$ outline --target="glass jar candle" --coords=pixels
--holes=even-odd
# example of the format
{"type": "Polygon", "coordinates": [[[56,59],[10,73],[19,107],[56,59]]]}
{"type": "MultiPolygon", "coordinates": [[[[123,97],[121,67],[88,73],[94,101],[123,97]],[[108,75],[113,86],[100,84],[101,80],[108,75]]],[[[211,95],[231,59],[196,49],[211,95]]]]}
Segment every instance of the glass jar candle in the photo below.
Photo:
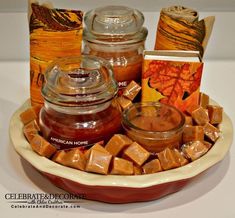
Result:
{"type": "Polygon", "coordinates": [[[122,124],[124,129],[129,137],[143,146],[147,150],[151,152],[159,152],[167,148],[177,148],[181,145],[183,129],[185,124],[185,116],[179,110],[172,106],[156,102],[146,102],[144,103],[135,103],[129,108],[124,111],[123,114],[122,124]]]}
{"type": "Polygon", "coordinates": [[[145,47],[145,42],[147,35],[147,29],[143,27],[144,17],[140,11],[122,6],[105,6],[107,7],[97,8],[86,13],[84,18],[85,26],[83,34],[84,48],[84,54],[90,54],[104,58],[110,62],[113,67],[115,79],[118,81],[119,88],[126,87],[131,80],[138,82],[140,82],[141,76],[143,58],[142,54],[145,47]]]}
{"type": "Polygon", "coordinates": [[[113,76],[112,68],[108,62],[100,58],[89,56],[83,56],[79,58],[74,58],[60,59],[50,65],[45,74],[45,82],[42,89],[42,95],[44,98],[44,106],[41,111],[39,123],[42,131],[43,137],[59,149],[63,149],[82,146],[88,146],[103,140],[106,142],[112,137],[112,135],[119,132],[121,128],[121,113],[111,105],[111,101],[116,95],[118,88],[113,76]]]}

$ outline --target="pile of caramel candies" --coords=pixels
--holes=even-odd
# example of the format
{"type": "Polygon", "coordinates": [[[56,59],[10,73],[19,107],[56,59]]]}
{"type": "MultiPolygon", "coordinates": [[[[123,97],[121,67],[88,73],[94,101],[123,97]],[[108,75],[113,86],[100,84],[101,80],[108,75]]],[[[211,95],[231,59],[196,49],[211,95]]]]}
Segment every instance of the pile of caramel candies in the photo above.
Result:
{"type": "MultiPolygon", "coordinates": [[[[219,106],[209,105],[209,96],[202,93],[200,95],[200,105],[193,108],[189,108],[185,117],[186,121],[186,125],[183,132],[182,141],[182,146],[178,149],[171,149],[167,148],[161,152],[155,153],[151,153],[144,148],[139,143],[133,141],[125,135],[119,134],[115,134],[105,145],[103,142],[97,143],[85,151],[77,148],[62,150],[58,150],[40,135],[40,129],[38,125],[38,115],[40,107],[32,107],[23,112],[20,117],[24,125],[23,130],[25,136],[34,151],[40,155],[49,158],[56,162],[65,166],[74,168],[80,170],[105,175],[109,174],[116,175],[133,175],[150,174],[183,166],[203,156],[213,145],[218,139],[220,135],[220,131],[218,126],[222,121],[223,108],[219,106]]],[[[128,90],[124,91],[123,95],[118,97],[114,103],[115,106],[120,107],[120,111],[131,105],[132,101],[138,93],[140,88],[134,83],[130,83],[128,90]],[[127,91],[133,89],[134,93],[127,91]]]]}

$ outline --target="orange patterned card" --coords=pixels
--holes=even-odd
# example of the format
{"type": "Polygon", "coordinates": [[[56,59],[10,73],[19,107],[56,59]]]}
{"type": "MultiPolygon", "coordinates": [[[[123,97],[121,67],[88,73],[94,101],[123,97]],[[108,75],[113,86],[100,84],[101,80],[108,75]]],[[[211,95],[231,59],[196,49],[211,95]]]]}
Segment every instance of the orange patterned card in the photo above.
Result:
{"type": "Polygon", "coordinates": [[[44,74],[47,67],[51,62],[58,58],[73,56],[81,56],[82,33],[83,29],[82,23],[83,17],[83,12],[79,10],[71,10],[50,8],[44,5],[40,5],[36,3],[30,3],[30,12],[29,22],[30,32],[30,87],[31,101],[32,105],[43,104],[43,99],[41,95],[41,88],[44,81],[44,74]]]}
{"type": "Polygon", "coordinates": [[[199,92],[203,68],[203,64],[200,59],[199,52],[191,51],[145,51],[144,56],[144,60],[142,76],[142,101],[159,101],[168,104],[173,105],[182,111],[184,111],[188,108],[198,105],[199,96],[199,92]]]}

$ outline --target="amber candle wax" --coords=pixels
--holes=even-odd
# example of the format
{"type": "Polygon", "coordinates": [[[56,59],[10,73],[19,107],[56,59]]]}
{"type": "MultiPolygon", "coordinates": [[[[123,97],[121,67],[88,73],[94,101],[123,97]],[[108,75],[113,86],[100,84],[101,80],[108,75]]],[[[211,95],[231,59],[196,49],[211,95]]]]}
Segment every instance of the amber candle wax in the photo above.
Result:
{"type": "Polygon", "coordinates": [[[124,111],[123,116],[122,124],[127,134],[132,140],[136,141],[140,144],[147,150],[151,152],[159,152],[167,148],[179,148],[180,144],[181,144],[182,134],[185,122],[185,117],[180,111],[175,108],[171,106],[159,103],[148,102],[144,103],[137,103],[132,106],[124,111]]]}

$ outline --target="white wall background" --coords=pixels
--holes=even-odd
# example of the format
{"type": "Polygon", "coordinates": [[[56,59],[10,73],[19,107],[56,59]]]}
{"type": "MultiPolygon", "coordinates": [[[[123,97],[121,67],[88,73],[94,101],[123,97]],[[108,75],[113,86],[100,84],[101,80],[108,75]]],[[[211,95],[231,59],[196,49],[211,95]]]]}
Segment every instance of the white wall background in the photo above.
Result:
{"type": "MultiPolygon", "coordinates": [[[[182,5],[193,8],[200,11],[215,11],[224,12],[224,11],[228,12],[235,11],[235,0],[36,0],[42,2],[52,2],[56,7],[71,8],[78,8],[86,11],[92,8],[107,5],[114,4],[125,5],[139,9],[146,12],[151,12],[160,11],[162,7],[166,7],[170,5],[182,5]]],[[[28,0],[0,0],[0,12],[27,12],[27,6],[28,0]]]]}
{"type": "MultiPolygon", "coordinates": [[[[178,4],[193,8],[199,12],[200,18],[203,18],[207,16],[216,15],[216,20],[211,38],[208,45],[204,59],[235,59],[235,0],[183,0],[179,1],[173,0],[117,0],[119,1],[101,0],[52,0],[55,7],[60,8],[80,9],[86,11],[96,7],[112,4],[118,5],[124,5],[141,10],[145,16],[145,26],[149,29],[149,34],[146,43],[146,49],[152,49],[154,45],[155,36],[159,13],[162,7],[165,7],[178,4]]],[[[28,19],[27,21],[27,0],[0,0],[0,61],[15,60],[28,60],[29,56],[28,19]]],[[[41,0],[40,2],[46,2],[41,0]]]]}

